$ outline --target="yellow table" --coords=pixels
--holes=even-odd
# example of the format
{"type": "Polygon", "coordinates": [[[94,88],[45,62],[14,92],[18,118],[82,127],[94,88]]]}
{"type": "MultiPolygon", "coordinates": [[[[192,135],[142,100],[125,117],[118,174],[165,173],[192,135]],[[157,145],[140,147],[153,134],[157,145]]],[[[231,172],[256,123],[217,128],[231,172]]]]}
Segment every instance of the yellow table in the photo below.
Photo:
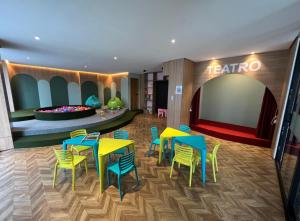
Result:
{"type": "Polygon", "coordinates": [[[160,164],[162,160],[163,145],[165,140],[171,138],[181,136],[190,136],[190,134],[186,133],[176,129],[169,127],[168,127],[161,133],[160,137],[160,141],[159,156],[159,161],[158,163],[160,164]]]}
{"type": "Polygon", "coordinates": [[[99,173],[100,185],[100,192],[101,194],[104,190],[104,172],[105,174],[104,167],[104,158],[111,153],[115,152],[117,150],[130,146],[134,149],[134,141],[132,140],[115,139],[111,138],[103,138],[99,140],[98,152],[99,166],[100,175],[99,173]]]}

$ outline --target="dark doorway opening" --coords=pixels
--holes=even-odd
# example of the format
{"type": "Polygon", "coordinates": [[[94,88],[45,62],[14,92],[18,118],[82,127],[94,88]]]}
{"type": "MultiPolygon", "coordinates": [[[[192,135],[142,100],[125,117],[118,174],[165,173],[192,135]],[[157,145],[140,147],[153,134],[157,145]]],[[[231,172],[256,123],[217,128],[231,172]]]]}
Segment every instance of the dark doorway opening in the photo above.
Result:
{"type": "Polygon", "coordinates": [[[155,111],[157,114],[157,109],[159,108],[163,109],[167,109],[168,103],[168,81],[166,80],[161,80],[159,81],[155,81],[155,99],[156,97],[155,106],[155,111]]]}

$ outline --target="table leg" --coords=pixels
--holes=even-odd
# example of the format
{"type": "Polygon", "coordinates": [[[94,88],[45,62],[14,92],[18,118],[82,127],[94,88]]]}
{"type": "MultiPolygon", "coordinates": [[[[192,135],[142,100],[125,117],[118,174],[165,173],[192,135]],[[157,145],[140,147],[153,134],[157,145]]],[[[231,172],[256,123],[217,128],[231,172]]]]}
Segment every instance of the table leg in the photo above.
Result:
{"type": "Polygon", "coordinates": [[[64,141],[62,147],[63,150],[67,150],[67,145],[64,141]]]}
{"type": "Polygon", "coordinates": [[[99,176],[100,186],[100,193],[103,193],[104,189],[104,158],[103,156],[99,156],[99,171],[100,169],[99,173],[100,172],[99,176]]]}
{"type": "Polygon", "coordinates": [[[202,172],[202,181],[203,185],[205,185],[206,179],[206,149],[203,148],[201,151],[201,156],[202,172]]]}
{"type": "Polygon", "coordinates": [[[99,168],[98,153],[98,145],[94,145],[96,146],[93,146],[93,153],[95,161],[97,174],[99,177],[99,168]]]}
{"type": "Polygon", "coordinates": [[[159,158],[158,163],[160,164],[162,160],[162,154],[164,143],[165,138],[164,140],[164,138],[160,138],[159,154],[159,158]]]}

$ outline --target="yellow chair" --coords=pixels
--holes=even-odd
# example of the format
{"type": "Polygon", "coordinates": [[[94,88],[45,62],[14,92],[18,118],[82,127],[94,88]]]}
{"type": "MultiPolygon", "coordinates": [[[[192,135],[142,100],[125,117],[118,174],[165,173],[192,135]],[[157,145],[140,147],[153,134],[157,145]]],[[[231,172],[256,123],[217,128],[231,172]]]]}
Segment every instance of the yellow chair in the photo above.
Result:
{"type": "MultiPolygon", "coordinates": [[[[212,152],[211,153],[207,153],[206,159],[206,163],[211,163],[213,175],[214,182],[216,182],[216,172],[218,172],[217,154],[217,152],[220,146],[220,143],[219,143],[215,145],[212,152]]],[[[198,165],[201,159],[201,156],[198,150],[195,155],[195,159],[194,168],[193,170],[195,171],[195,168],[196,164],[198,165]]]]}
{"type": "Polygon", "coordinates": [[[170,176],[171,179],[172,175],[174,164],[176,161],[179,165],[182,164],[190,167],[190,172],[189,185],[191,188],[192,178],[192,174],[194,170],[194,163],[195,161],[193,152],[193,148],[192,148],[188,146],[181,146],[177,144],[176,143],[174,148],[175,150],[175,155],[172,162],[170,176]]]}
{"type": "MultiPolygon", "coordinates": [[[[79,156],[81,152],[87,151],[93,147],[90,146],[86,146],[76,145],[72,145],[71,147],[71,151],[75,151],[79,156]]],[[[73,138],[79,136],[86,136],[87,134],[87,133],[86,129],[81,129],[73,131],[70,133],[70,137],[73,138]]],[[[93,152],[92,150],[92,154],[93,156],[93,152]]]]}
{"type": "Polygon", "coordinates": [[[57,161],[55,165],[54,171],[53,184],[53,189],[55,186],[57,174],[57,169],[71,169],[72,171],[72,191],[74,191],[75,187],[75,178],[76,166],[80,165],[83,161],[85,165],[85,171],[87,175],[87,163],[86,156],[74,155],[73,155],[71,151],[67,150],[60,150],[54,149],[57,161]]]}

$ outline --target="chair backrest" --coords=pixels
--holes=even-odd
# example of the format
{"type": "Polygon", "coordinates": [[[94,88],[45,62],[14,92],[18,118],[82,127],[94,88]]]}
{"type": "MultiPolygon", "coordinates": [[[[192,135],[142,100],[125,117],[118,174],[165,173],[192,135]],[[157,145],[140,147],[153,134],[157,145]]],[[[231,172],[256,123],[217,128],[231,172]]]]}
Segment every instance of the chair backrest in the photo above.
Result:
{"type": "Polygon", "coordinates": [[[129,139],[129,136],[128,131],[124,130],[116,130],[118,131],[114,131],[114,139],[127,139],[125,140],[129,139]]]}
{"type": "Polygon", "coordinates": [[[57,160],[61,166],[73,166],[73,155],[71,151],[69,150],[62,150],[54,149],[55,155],[57,160]]]}
{"type": "Polygon", "coordinates": [[[156,127],[151,127],[151,135],[152,141],[158,138],[158,128],[156,127]]]}
{"type": "Polygon", "coordinates": [[[87,133],[86,129],[81,129],[77,130],[70,132],[70,137],[73,138],[79,136],[86,136],[87,134],[87,133]]]}
{"type": "Polygon", "coordinates": [[[130,168],[134,166],[135,164],[135,153],[133,152],[129,152],[131,153],[125,154],[119,158],[118,162],[119,164],[120,171],[122,171],[130,168]]]}
{"type": "Polygon", "coordinates": [[[175,144],[175,154],[176,158],[180,158],[182,160],[189,161],[193,159],[193,148],[192,148],[188,146],[182,146],[178,144],[175,144]]]}
{"type": "Polygon", "coordinates": [[[179,124],[179,130],[183,132],[190,133],[191,133],[191,130],[189,126],[181,124],[180,126],[179,124]]]}
{"type": "Polygon", "coordinates": [[[219,143],[215,144],[215,145],[212,152],[213,157],[216,157],[217,153],[218,150],[221,144],[219,143]]]}

